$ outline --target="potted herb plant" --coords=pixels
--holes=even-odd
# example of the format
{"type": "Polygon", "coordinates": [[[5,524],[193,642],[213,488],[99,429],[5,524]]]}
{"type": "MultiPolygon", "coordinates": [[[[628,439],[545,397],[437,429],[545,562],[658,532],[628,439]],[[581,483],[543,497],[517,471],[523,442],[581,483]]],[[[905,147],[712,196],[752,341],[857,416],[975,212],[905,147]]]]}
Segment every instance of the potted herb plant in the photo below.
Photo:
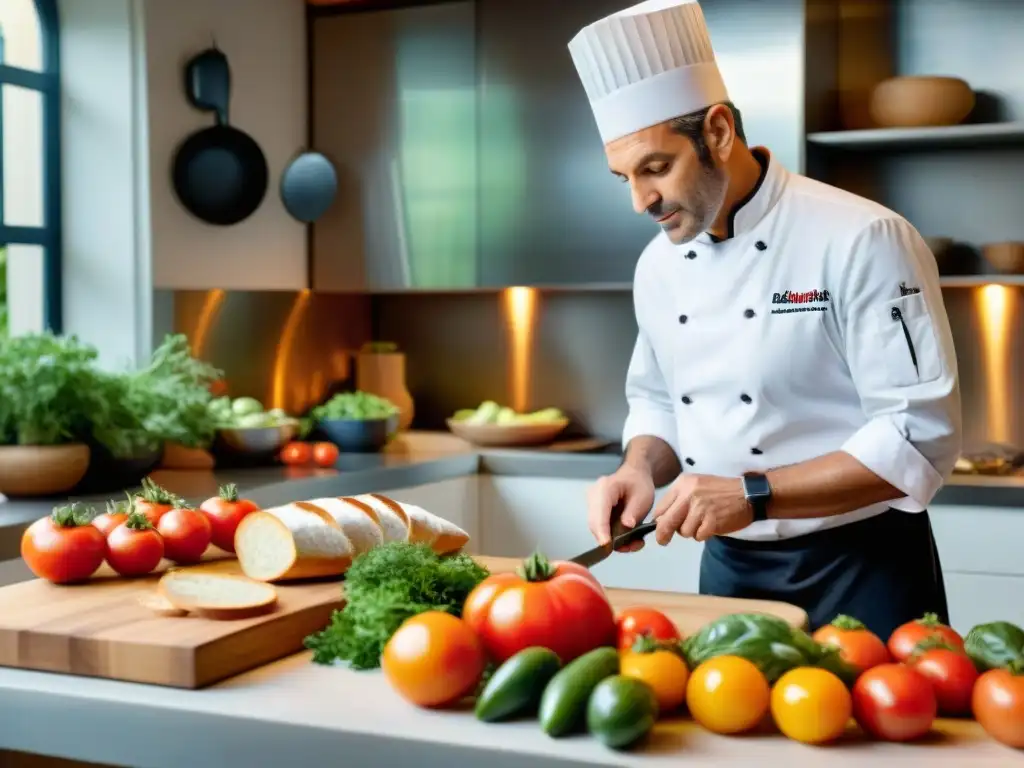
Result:
{"type": "Polygon", "coordinates": [[[37,496],[57,494],[71,490],[82,478],[89,466],[90,450],[84,439],[88,425],[88,414],[96,408],[95,378],[97,350],[73,337],[60,337],[44,333],[0,339],[0,493],[9,496],[37,496]]]}

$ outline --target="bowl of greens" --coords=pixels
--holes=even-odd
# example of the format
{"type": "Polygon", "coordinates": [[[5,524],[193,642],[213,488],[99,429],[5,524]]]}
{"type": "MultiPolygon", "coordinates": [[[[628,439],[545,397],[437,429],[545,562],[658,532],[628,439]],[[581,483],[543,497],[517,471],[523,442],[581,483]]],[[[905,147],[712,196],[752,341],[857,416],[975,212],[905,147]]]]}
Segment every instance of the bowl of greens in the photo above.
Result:
{"type": "Polygon", "coordinates": [[[232,398],[224,396],[211,400],[209,410],[216,426],[214,452],[218,456],[254,459],[272,459],[283,446],[298,435],[300,425],[298,419],[291,417],[281,409],[265,410],[261,402],[251,397],[232,398]]]}
{"type": "Polygon", "coordinates": [[[343,452],[372,453],[380,451],[397,432],[399,419],[399,408],[389,400],[363,391],[338,393],[325,403],[312,409],[309,416],[322,434],[343,452]]]}

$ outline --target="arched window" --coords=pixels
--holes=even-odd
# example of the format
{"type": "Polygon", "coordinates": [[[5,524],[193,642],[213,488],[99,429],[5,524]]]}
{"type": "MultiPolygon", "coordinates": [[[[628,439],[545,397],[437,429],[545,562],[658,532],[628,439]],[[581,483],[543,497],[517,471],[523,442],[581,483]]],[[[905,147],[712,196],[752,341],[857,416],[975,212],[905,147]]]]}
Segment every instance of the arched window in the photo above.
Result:
{"type": "Polygon", "coordinates": [[[60,111],[59,48],[57,0],[0,0],[0,333],[26,333],[48,329],[60,333],[62,301],[61,282],[60,111]]]}

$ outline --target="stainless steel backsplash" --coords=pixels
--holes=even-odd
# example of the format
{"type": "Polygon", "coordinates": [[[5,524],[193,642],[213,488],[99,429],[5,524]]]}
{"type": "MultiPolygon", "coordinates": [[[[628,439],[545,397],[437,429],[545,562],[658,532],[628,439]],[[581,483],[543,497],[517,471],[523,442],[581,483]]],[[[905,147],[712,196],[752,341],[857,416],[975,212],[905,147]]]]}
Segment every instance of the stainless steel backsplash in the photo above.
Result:
{"type": "MultiPolygon", "coordinates": [[[[631,296],[627,291],[555,291],[538,293],[526,361],[518,364],[502,293],[484,291],[441,294],[360,295],[228,292],[217,301],[217,292],[179,292],[173,295],[175,328],[200,343],[199,353],[224,369],[232,395],[247,394],[300,412],[326,395],[332,386],[342,386],[351,373],[350,354],[368,339],[395,341],[407,355],[407,382],[416,404],[416,428],[444,428],[444,419],[453,412],[490,398],[511,404],[525,396],[526,407],[559,406],[573,415],[574,431],[617,439],[625,414],[623,381],[636,331],[631,296]],[[525,381],[525,389],[516,380],[517,372],[525,381]]],[[[946,304],[957,347],[967,448],[991,441],[1007,441],[1024,447],[1024,347],[1015,341],[1024,335],[1024,289],[946,289],[946,304]]]]}

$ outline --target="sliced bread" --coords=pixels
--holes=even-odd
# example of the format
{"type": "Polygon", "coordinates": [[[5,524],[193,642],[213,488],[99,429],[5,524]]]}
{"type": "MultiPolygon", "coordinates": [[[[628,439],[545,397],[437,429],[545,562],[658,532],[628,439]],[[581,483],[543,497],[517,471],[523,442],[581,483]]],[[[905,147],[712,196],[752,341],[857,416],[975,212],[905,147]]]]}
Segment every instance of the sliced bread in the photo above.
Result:
{"type": "Polygon", "coordinates": [[[237,575],[181,570],[168,572],[159,580],[158,593],[171,604],[179,609],[214,619],[237,619],[255,616],[273,609],[277,601],[277,593],[273,586],[237,575]]]}
{"type": "Polygon", "coordinates": [[[386,519],[391,520],[390,524],[396,531],[396,537],[386,540],[400,540],[428,544],[436,553],[445,554],[459,550],[469,541],[469,534],[458,526],[416,505],[400,502],[381,494],[367,494],[355,498],[372,507],[382,522],[386,519]],[[405,528],[403,538],[398,538],[397,528],[399,521],[405,528]]]}
{"type": "Polygon", "coordinates": [[[355,557],[383,543],[384,536],[376,514],[369,506],[349,496],[312,499],[309,503],[323,510],[339,525],[352,544],[355,557]]]}

